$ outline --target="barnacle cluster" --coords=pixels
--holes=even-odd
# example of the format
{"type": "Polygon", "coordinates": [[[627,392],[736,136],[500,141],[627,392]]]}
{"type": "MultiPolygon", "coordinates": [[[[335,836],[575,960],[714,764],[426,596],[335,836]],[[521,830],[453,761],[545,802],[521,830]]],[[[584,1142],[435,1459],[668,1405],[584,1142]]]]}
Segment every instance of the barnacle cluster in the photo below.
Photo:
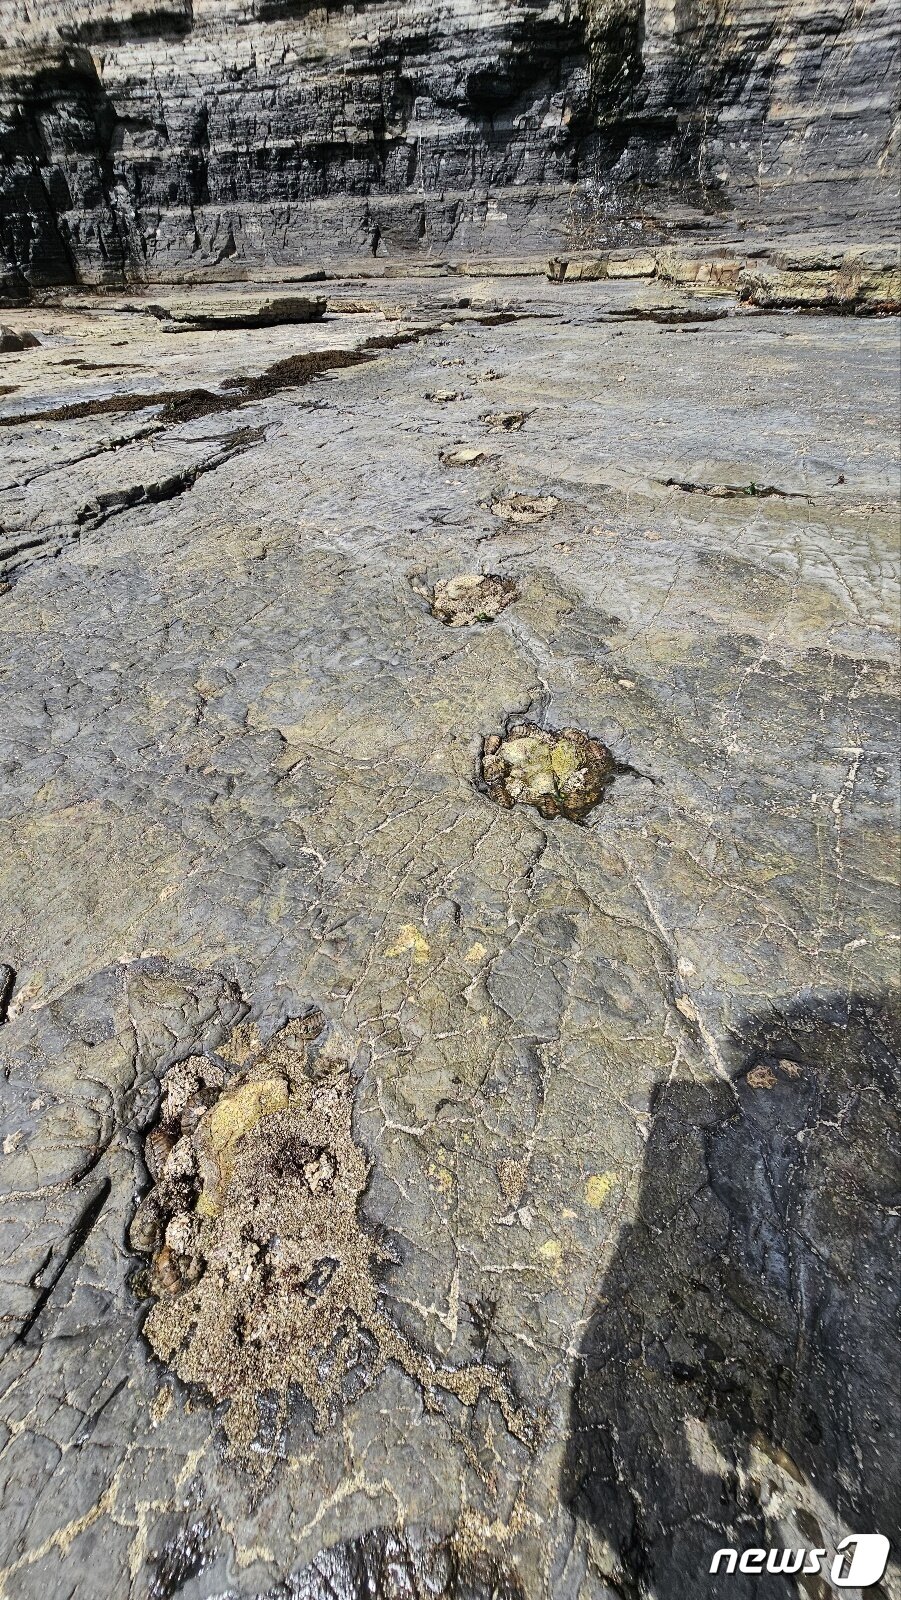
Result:
{"type": "Polygon", "coordinates": [[[448,579],[440,580],[435,584],[431,597],[432,614],[453,628],[478,622],[490,622],[518,595],[517,585],[513,580],[497,574],[462,574],[448,579]]]}
{"type": "Polygon", "coordinates": [[[542,496],[528,496],[520,494],[512,494],[493,500],[490,504],[490,509],[495,516],[514,523],[529,524],[537,522],[548,516],[560,503],[557,497],[552,495],[542,496]]]}
{"type": "Polygon", "coordinates": [[[511,1432],[526,1439],[531,1423],[515,1403],[501,1373],[486,1365],[444,1368],[412,1345],[388,1316],[377,1274],[387,1257],[359,1213],[370,1166],[352,1131],[352,1086],[346,1064],[319,1056],[312,1071],[307,1044],[324,1020],[316,1016],[286,1027],[263,1046],[251,1031],[240,1027],[218,1061],[196,1056],[172,1068],[162,1079],[159,1117],[143,1147],[154,1184],[136,1212],[129,1235],[133,1247],[151,1258],[143,1283],[154,1302],[145,1323],[145,1335],[156,1354],[186,1382],[200,1384],[216,1402],[225,1402],[224,1428],[234,1448],[249,1452],[260,1432],[262,1401],[282,1423],[292,1388],[306,1396],[319,1431],[393,1360],[421,1385],[427,1404],[436,1407],[439,1390],[470,1406],[485,1392],[497,1402],[511,1432]]]}
{"type": "Polygon", "coordinates": [[[498,804],[508,809],[518,803],[532,805],[547,819],[560,815],[579,823],[600,801],[617,772],[625,770],[615,759],[607,746],[580,730],[571,728],[558,731],[527,722],[512,725],[505,734],[486,736],[482,746],[481,775],[487,793],[498,804]]]}

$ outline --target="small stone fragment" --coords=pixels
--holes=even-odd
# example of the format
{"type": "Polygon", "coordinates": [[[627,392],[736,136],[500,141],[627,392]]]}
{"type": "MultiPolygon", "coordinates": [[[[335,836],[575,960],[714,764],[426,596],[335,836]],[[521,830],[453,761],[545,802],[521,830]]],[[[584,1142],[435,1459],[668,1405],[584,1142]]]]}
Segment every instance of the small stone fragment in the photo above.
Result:
{"type": "Polygon", "coordinates": [[[481,775],[489,796],[499,805],[508,808],[516,804],[531,804],[549,819],[561,815],[574,822],[582,821],[600,801],[615,775],[624,770],[604,744],[578,729],[543,729],[532,723],[512,725],[505,736],[491,735],[482,742],[481,775]]]}
{"type": "Polygon", "coordinates": [[[440,453],[440,462],[447,467],[454,467],[471,466],[488,458],[485,451],[475,447],[457,447],[440,453]]]}
{"type": "Polygon", "coordinates": [[[431,613],[451,627],[456,627],[492,621],[519,593],[514,581],[497,574],[463,574],[436,583],[431,598],[431,613]]]}

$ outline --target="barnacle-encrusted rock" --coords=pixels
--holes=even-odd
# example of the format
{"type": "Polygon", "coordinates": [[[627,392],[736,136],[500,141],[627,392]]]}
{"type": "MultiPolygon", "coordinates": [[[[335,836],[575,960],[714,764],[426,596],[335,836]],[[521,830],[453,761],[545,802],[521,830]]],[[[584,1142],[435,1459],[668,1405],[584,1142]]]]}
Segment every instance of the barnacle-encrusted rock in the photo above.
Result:
{"type": "Polygon", "coordinates": [[[501,411],[485,413],[481,418],[482,423],[492,431],[517,431],[521,430],[530,413],[526,411],[512,411],[506,412],[501,411]]]}
{"type": "Polygon", "coordinates": [[[542,496],[526,496],[519,493],[492,500],[490,508],[494,515],[504,520],[524,524],[530,524],[543,520],[560,504],[558,498],[552,495],[542,496]]]}
{"type": "Polygon", "coordinates": [[[533,805],[548,819],[561,815],[572,821],[581,821],[602,799],[606,789],[621,767],[604,744],[579,729],[543,729],[532,723],[514,724],[504,736],[492,735],[484,740],[481,764],[482,776],[488,795],[506,809],[518,803],[533,805]]]}
{"type": "Polygon", "coordinates": [[[453,628],[473,623],[491,621],[519,594],[514,580],[495,574],[463,574],[436,582],[432,594],[431,605],[432,613],[453,628]]]}
{"type": "MultiPolygon", "coordinates": [[[[315,1079],[308,1074],[306,1026],[290,1023],[226,1082],[221,1068],[198,1057],[176,1067],[164,1078],[161,1119],[146,1141],[158,1180],[139,1208],[131,1227],[132,1247],[153,1257],[147,1283],[155,1301],[144,1327],[153,1350],[185,1381],[200,1384],[217,1402],[226,1402],[225,1430],[234,1447],[249,1450],[258,1434],[260,1398],[272,1395],[282,1418],[292,1386],[307,1395],[318,1429],[325,1429],[349,1394],[372,1383],[390,1359],[420,1384],[431,1407],[441,1390],[472,1406],[484,1392],[496,1401],[512,1433],[527,1440],[533,1424],[516,1405],[500,1372],[486,1365],[441,1369],[395,1327],[382,1305],[375,1274],[385,1255],[358,1216],[370,1167],[351,1130],[352,1095],[349,1074],[342,1062],[320,1063],[315,1079]],[[190,1131],[179,1132],[202,1096],[208,1100],[190,1131]]],[[[225,1047],[223,1058],[244,1053],[225,1047]]]]}

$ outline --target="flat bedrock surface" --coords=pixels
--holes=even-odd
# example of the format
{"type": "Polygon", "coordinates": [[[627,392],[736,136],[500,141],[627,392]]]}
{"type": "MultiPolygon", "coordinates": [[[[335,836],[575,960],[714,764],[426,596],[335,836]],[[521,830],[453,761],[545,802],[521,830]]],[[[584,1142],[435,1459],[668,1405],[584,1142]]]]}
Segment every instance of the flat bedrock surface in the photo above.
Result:
{"type": "Polygon", "coordinates": [[[389,1575],[407,1563],[411,1593],[592,1600],[608,1595],[717,1596],[705,1569],[719,1545],[813,1546],[884,1527],[897,1457],[890,1311],[897,939],[897,320],[755,312],[665,284],[482,278],[329,283],[323,320],[237,329],[168,324],[123,296],[3,312],[40,343],[4,355],[0,401],[3,719],[1,957],[16,973],[0,1045],[8,1066],[3,1152],[4,1337],[0,1594],[22,1600],[316,1595],[402,1594],[389,1575]],[[492,1393],[422,1387],[397,1361],[366,1366],[319,1434],[300,1396],[283,1427],[262,1405],[255,1465],[229,1458],[216,1414],[147,1350],[126,1231],[150,1180],[141,1158],[162,1072],[177,1058],[218,1047],[245,1016],[263,1037],[315,1004],[326,1016],[325,1057],[351,1067],[354,1139],[371,1167],[361,1215],[386,1252],[380,1303],[409,1346],[440,1367],[494,1366],[532,1422],[514,1438],[492,1393]],[[521,722],[588,732],[625,767],[583,824],[495,804],[476,784],[484,737],[521,722]],[[429,608],[436,583],[478,572],[513,579],[518,594],[492,620],[448,628],[429,608]]]}

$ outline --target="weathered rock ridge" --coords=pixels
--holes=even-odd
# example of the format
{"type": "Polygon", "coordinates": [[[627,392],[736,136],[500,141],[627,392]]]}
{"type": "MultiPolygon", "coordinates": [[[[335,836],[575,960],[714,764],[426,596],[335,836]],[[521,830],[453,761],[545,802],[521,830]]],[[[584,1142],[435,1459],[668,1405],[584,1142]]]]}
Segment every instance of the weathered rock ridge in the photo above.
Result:
{"type": "Polygon", "coordinates": [[[238,278],[261,265],[291,267],[340,255],[590,245],[669,217],[703,223],[725,211],[745,216],[884,227],[892,208],[897,131],[897,30],[889,0],[848,8],[834,0],[746,0],[733,10],[658,0],[531,0],[526,4],[372,0],[352,6],[285,0],[49,0],[38,8],[3,0],[0,15],[0,280],[9,292],[40,284],[109,283],[203,272],[238,278]]]}

